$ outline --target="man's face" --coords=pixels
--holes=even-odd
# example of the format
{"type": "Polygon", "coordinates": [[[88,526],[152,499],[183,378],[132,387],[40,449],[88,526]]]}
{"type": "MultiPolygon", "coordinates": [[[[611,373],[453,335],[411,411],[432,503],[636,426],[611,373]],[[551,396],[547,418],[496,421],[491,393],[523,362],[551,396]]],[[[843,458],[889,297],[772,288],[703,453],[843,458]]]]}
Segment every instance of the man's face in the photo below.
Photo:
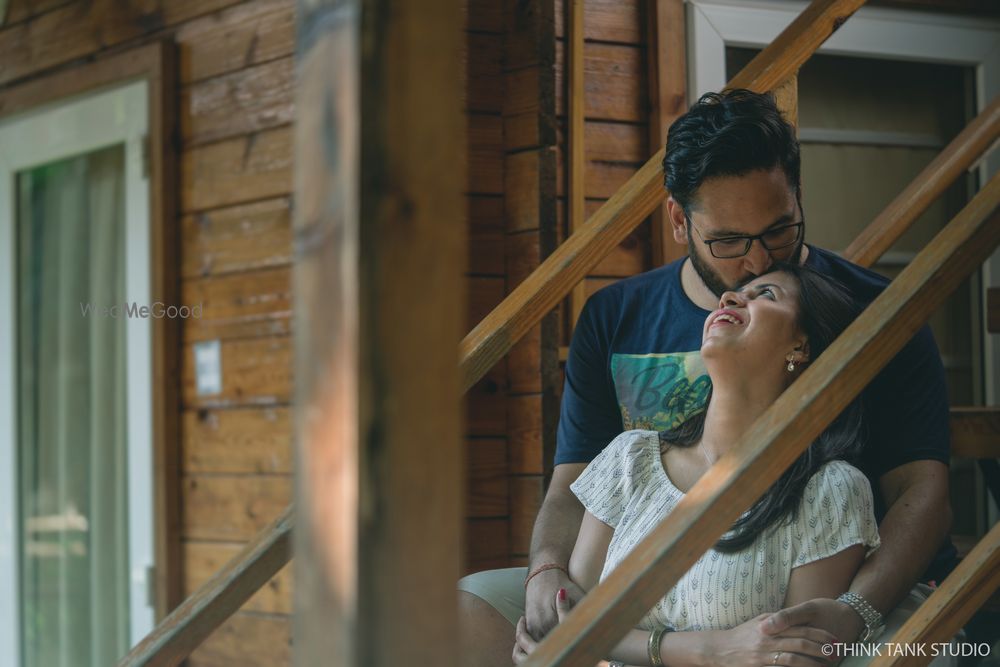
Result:
{"type": "Polygon", "coordinates": [[[777,168],[770,171],[759,170],[743,176],[716,177],[705,181],[698,190],[696,198],[688,213],[691,222],[686,229],[688,250],[692,265],[708,288],[719,297],[726,290],[731,290],[764,273],[777,261],[799,262],[804,231],[797,243],[789,247],[768,251],[759,240],[754,240],[748,253],[742,257],[722,259],[713,256],[708,246],[702,241],[742,235],[757,235],[774,228],[803,221],[794,192],[781,169],[777,168]]]}

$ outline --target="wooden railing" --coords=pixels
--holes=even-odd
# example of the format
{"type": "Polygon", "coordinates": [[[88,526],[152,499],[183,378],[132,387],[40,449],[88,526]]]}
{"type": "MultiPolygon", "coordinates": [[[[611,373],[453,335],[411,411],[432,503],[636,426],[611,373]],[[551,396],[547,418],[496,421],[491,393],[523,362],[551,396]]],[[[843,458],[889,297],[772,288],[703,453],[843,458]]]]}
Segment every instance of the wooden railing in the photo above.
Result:
{"type": "Polygon", "coordinates": [[[892,358],[950,292],[985,260],[1000,241],[1000,174],[981,191],[796,382],[796,392],[785,392],[753,425],[731,452],[722,457],[695,485],[666,519],[575,607],[566,620],[557,626],[525,664],[530,667],[596,664],[655,603],[732,524],[735,519],[763,493],[864,386],[892,358]]]}
{"type": "MultiPolygon", "coordinates": [[[[883,295],[799,382],[797,395],[784,397],[761,418],[738,449],[720,461],[688,495],[686,506],[657,529],[543,644],[531,660],[530,665],[584,664],[578,660],[597,660],[654,601],[645,599],[678,577],[729,527],[738,507],[748,506],[785,468],[812,437],[857,393],[950,289],[997,241],[997,183],[995,179],[947,228],[948,239],[929,245],[883,295]]],[[[561,300],[667,196],[662,184],[662,148],[627,183],[466,336],[459,348],[464,390],[472,386],[561,300]]],[[[176,665],[289,561],[294,508],[290,507],[125,656],[118,665],[176,665]]],[[[978,159],[1000,133],[1000,104],[998,100],[985,109],[850,246],[847,256],[862,265],[871,265],[953,180],[978,159]]],[[[780,36],[727,84],[766,92],[795,76],[801,65],[865,0],[815,0],[780,36]]],[[[968,417],[962,416],[963,432],[975,432],[968,417]]],[[[993,420],[993,414],[975,418],[993,420]]]]}

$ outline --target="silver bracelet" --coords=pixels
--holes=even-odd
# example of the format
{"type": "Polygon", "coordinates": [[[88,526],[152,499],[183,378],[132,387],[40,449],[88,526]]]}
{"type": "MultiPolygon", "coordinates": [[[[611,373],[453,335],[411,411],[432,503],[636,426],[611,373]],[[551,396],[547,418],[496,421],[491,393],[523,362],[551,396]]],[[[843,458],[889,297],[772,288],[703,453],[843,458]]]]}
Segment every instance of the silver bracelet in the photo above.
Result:
{"type": "Polygon", "coordinates": [[[849,591],[840,595],[837,600],[846,604],[852,608],[859,616],[866,627],[859,638],[861,642],[873,641],[885,630],[885,622],[883,616],[866,600],[860,595],[854,592],[849,591]]]}

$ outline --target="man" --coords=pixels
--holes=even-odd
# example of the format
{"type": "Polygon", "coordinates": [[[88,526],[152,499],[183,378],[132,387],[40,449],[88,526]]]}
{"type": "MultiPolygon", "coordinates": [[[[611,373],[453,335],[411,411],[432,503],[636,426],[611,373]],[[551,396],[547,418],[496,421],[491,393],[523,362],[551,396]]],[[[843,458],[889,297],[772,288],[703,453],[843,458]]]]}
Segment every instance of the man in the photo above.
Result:
{"type": "MultiPolygon", "coordinates": [[[[792,128],[783,120],[771,96],[740,90],[704,96],[670,127],[664,165],[668,215],[675,239],[688,247],[688,258],[604,288],[588,301],[575,330],[567,363],[553,476],[533,531],[529,567],[475,574],[460,582],[467,651],[485,657],[511,649],[513,625],[523,609],[529,632],[538,640],[556,624],[555,593],[565,588],[574,603],[583,593],[569,578],[566,569],[581,522],[583,507],[568,488],[591,460],[621,431],[636,428],[663,429],[676,426],[704,402],[709,384],[698,354],[703,323],[723,293],[765,272],[776,261],[802,262],[841,281],[866,305],[880,293],[888,281],[821,249],[807,246],[801,198],[799,148],[792,128]]],[[[948,410],[943,368],[931,333],[925,326],[864,391],[868,436],[860,464],[875,492],[882,545],[855,576],[850,600],[815,600],[774,615],[764,631],[777,633],[794,624],[821,627],[844,641],[874,636],[882,629],[885,615],[904,599],[918,580],[944,578],[953,554],[947,539],[951,518],[948,496],[948,410]]]]}

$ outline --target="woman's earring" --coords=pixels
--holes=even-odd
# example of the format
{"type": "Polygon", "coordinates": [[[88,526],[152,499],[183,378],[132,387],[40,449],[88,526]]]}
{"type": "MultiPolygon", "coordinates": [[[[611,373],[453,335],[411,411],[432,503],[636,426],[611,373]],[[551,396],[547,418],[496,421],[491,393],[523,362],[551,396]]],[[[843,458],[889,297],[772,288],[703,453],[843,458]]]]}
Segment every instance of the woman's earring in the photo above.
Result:
{"type": "Polygon", "coordinates": [[[793,359],[789,358],[788,361],[787,367],[786,367],[788,372],[794,372],[795,368],[795,363],[793,359]]]}

